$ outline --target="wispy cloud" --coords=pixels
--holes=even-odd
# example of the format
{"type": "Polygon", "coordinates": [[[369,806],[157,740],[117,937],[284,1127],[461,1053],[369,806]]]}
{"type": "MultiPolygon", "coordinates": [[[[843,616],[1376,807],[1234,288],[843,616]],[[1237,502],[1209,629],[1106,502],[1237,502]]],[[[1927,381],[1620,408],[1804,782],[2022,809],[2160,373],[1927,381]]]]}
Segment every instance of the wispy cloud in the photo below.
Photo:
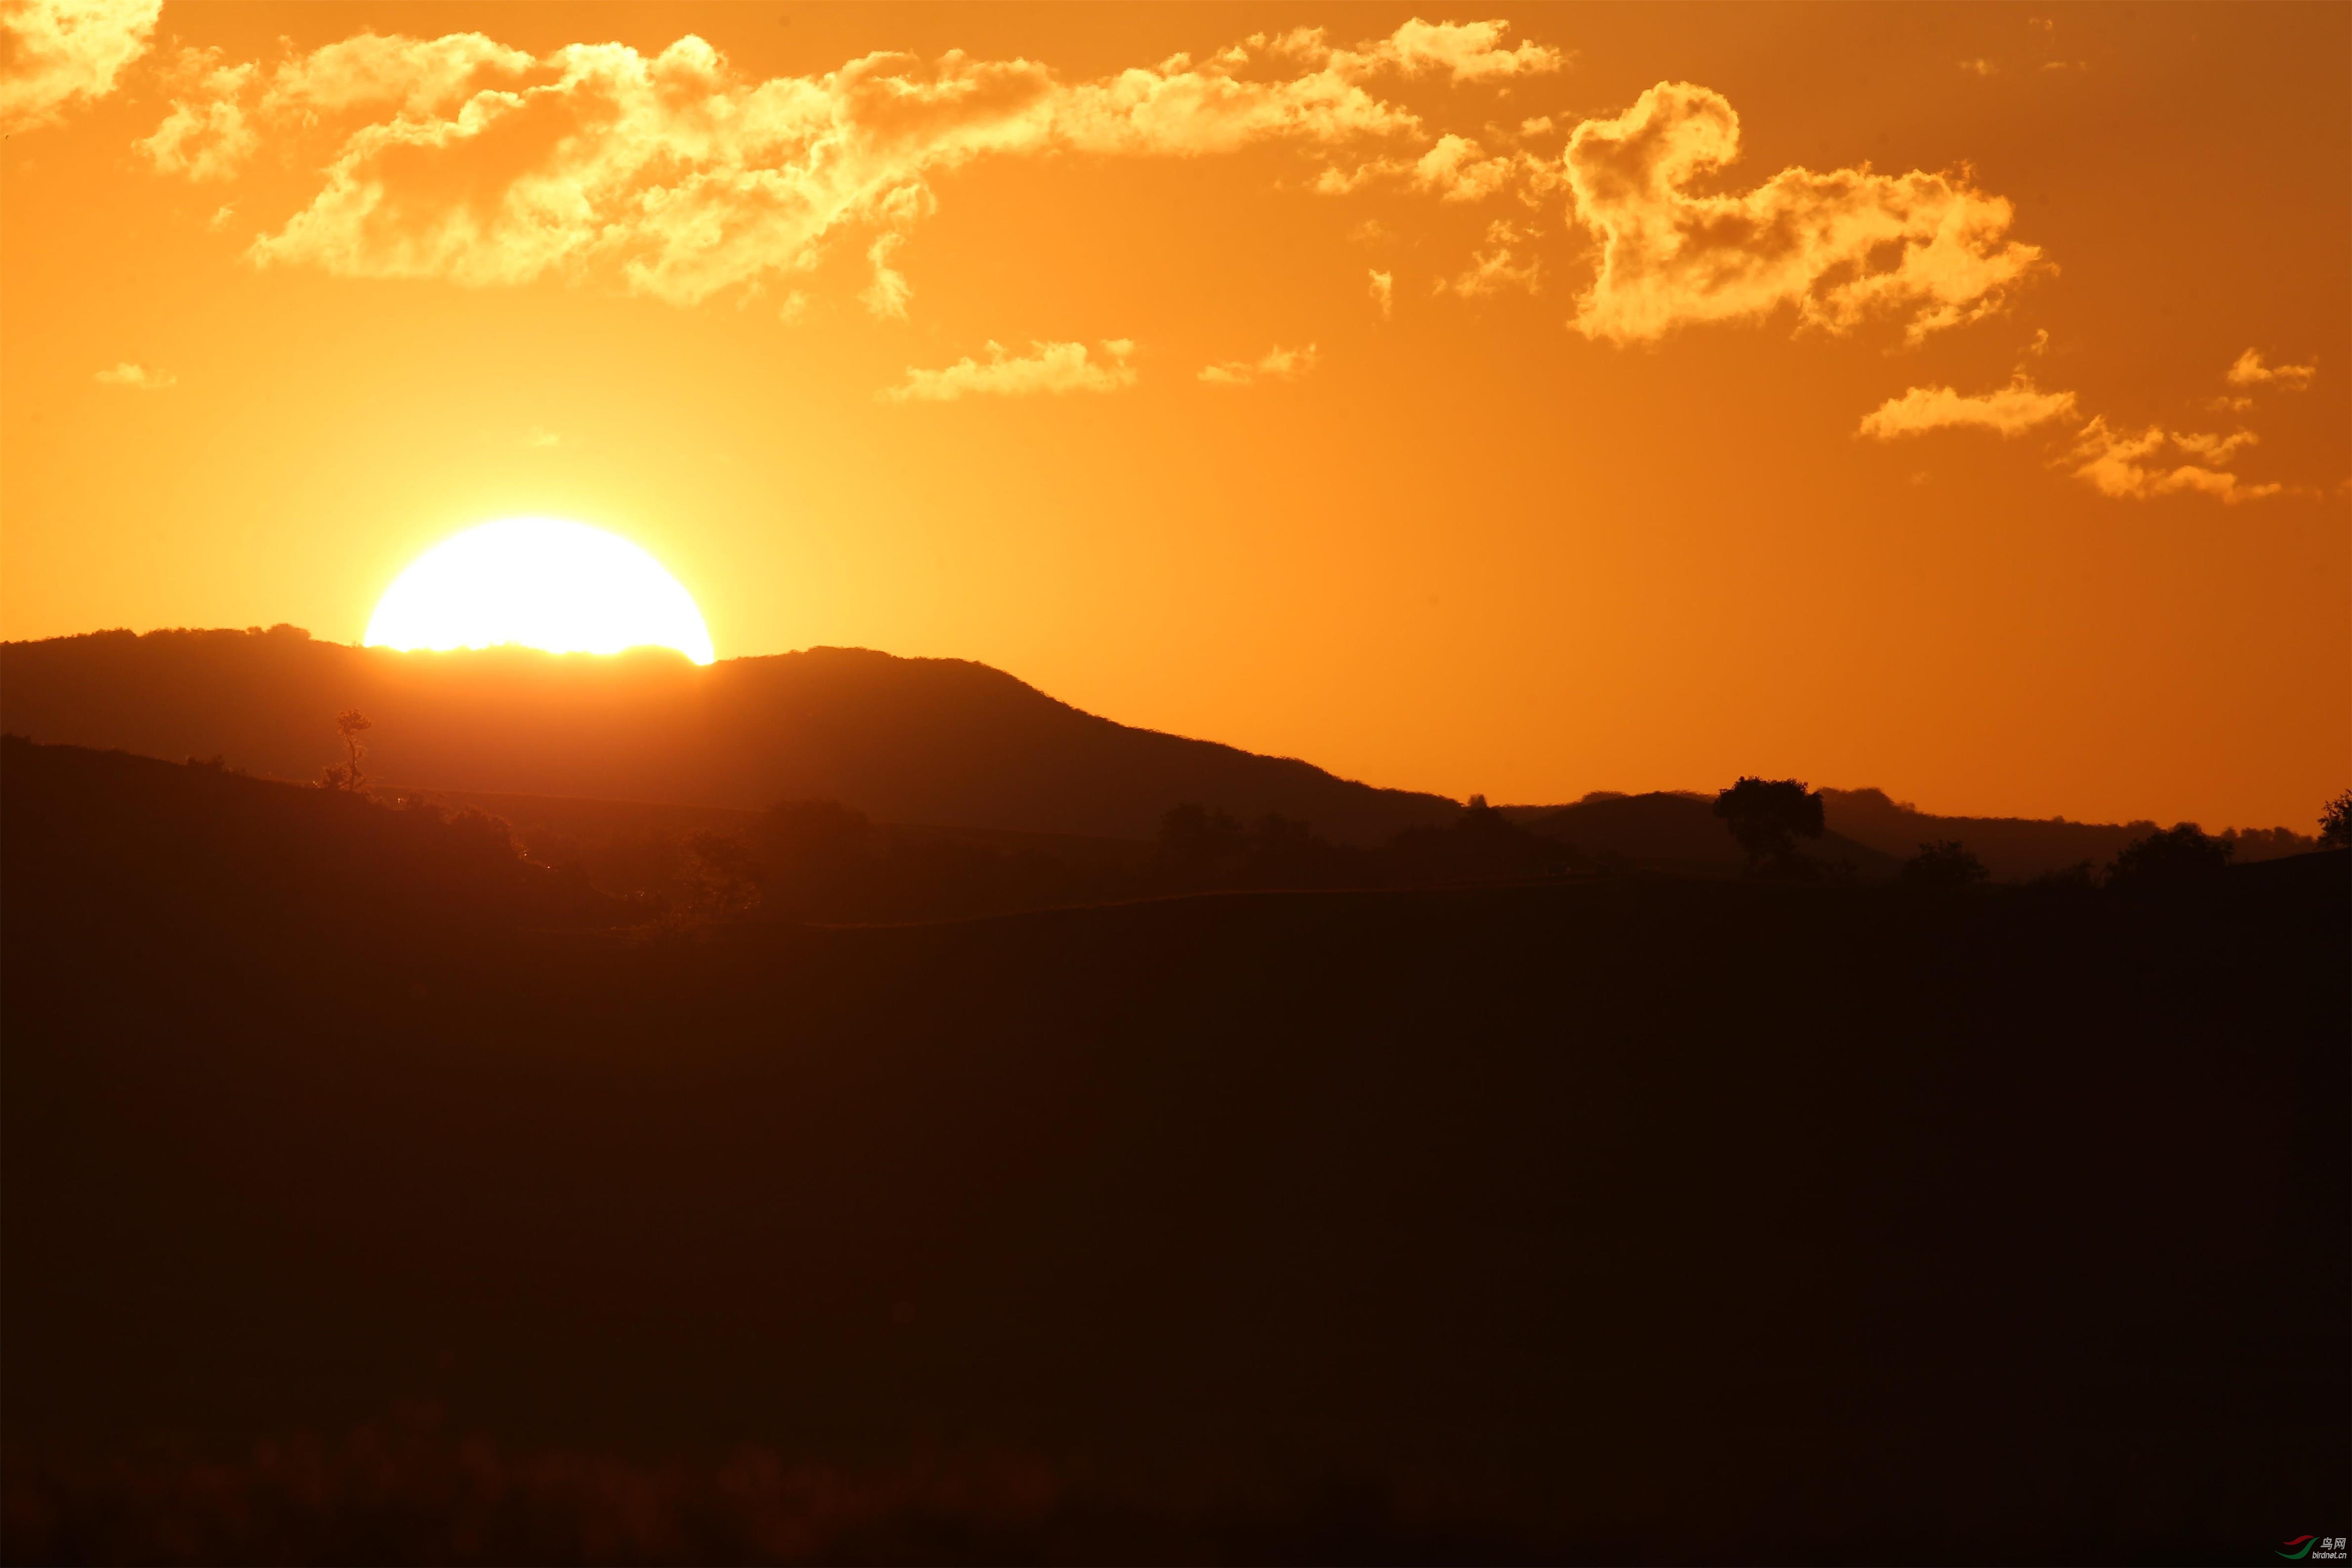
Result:
{"type": "Polygon", "coordinates": [[[908,368],[906,382],[881,394],[883,399],[894,402],[948,402],[971,395],[1013,396],[1079,392],[1108,393],[1133,386],[1139,376],[1129,362],[1135,346],[1131,340],[1118,339],[1101,342],[1102,357],[1093,357],[1085,344],[1074,342],[1033,343],[1029,355],[1013,357],[996,342],[987,343],[985,362],[968,357],[939,369],[908,368]]]}
{"type": "Polygon", "coordinates": [[[1570,137],[1566,162],[1577,215],[1600,240],[1599,273],[1579,302],[1574,325],[1589,336],[1624,342],[1650,340],[1689,323],[1760,320],[1783,308],[1793,309],[1801,324],[1840,333],[1875,315],[1903,321],[1912,341],[1999,310],[2011,287],[2045,264],[2039,248],[2007,238],[2014,210],[2006,199],[1980,192],[1963,174],[1922,173],[1885,176],[1862,166],[1821,173],[1801,167],[1785,169],[1742,195],[1700,195],[1691,187],[1738,159],[1739,119],[1722,94],[1690,83],[1660,82],[1614,119],[1585,121],[1570,137]]]}
{"type": "Polygon", "coordinates": [[[2242,448],[2256,442],[2255,435],[2242,430],[2228,437],[2173,433],[2155,425],[2136,435],[2115,431],[2103,417],[2095,417],[2083,430],[2067,459],[2074,474],[2104,495],[2116,499],[2143,500],[2182,492],[2204,494],[2231,505],[2279,494],[2284,487],[2277,483],[2251,484],[2221,468],[2242,448]],[[2189,461],[2167,459],[2167,447],[2189,461]]]}
{"type": "Polygon", "coordinates": [[[96,100],[112,92],[123,69],[148,51],[163,0],[8,0],[0,5],[0,131],[12,134],[56,121],[75,100],[96,100]]]}
{"type": "Polygon", "coordinates": [[[1987,394],[1964,395],[1947,386],[1913,387],[1862,418],[1859,434],[1883,441],[1944,428],[1988,429],[2008,437],[2076,414],[2077,395],[2070,391],[2042,392],[2021,373],[2010,385],[1987,394]]]}
{"type": "Polygon", "coordinates": [[[1388,270],[1369,269],[1370,295],[1376,303],[1383,321],[1391,319],[1393,314],[1393,273],[1388,270]]]}
{"type": "MultiPolygon", "coordinates": [[[[2285,487],[2276,482],[2249,483],[2228,466],[2259,437],[2245,429],[2225,435],[2171,431],[2156,425],[2136,433],[2117,431],[2100,415],[2075,428],[2063,447],[2055,449],[2054,464],[2110,499],[2143,500],[2179,493],[2201,494],[2232,504],[2279,495],[2285,487]]],[[[2042,391],[2021,370],[2009,386],[1969,396],[1944,386],[1912,387],[1863,418],[1858,434],[1884,442],[1941,429],[1970,429],[2013,437],[2080,418],[2079,399],[2073,391],[2042,391]]]]}
{"type": "Polygon", "coordinates": [[[2290,364],[2273,366],[2265,365],[2259,352],[2250,347],[2231,365],[2225,374],[2226,384],[2236,388],[2272,384],[2296,391],[2306,389],[2316,376],[2317,367],[2315,363],[2299,365],[2290,364]]]}
{"type": "Polygon", "coordinates": [[[176,385],[177,376],[170,372],[150,368],[130,362],[124,362],[96,373],[93,378],[98,384],[143,391],[162,390],[176,385]]]}
{"type": "Polygon", "coordinates": [[[1437,293],[1451,293],[1465,299],[1485,297],[1520,288],[1532,294],[1539,291],[1540,258],[1530,256],[1523,262],[1515,262],[1513,247],[1523,244],[1525,237],[1511,223],[1499,222],[1490,225],[1486,238],[1490,248],[1474,252],[1470,266],[1451,279],[1441,279],[1434,287],[1437,293]]]}
{"type": "Polygon", "coordinates": [[[1318,346],[1310,342],[1302,349],[1286,349],[1277,346],[1255,361],[1232,361],[1203,367],[1198,374],[1198,379],[1213,385],[1246,386],[1259,381],[1287,381],[1298,379],[1314,370],[1318,359],[1318,346]]]}

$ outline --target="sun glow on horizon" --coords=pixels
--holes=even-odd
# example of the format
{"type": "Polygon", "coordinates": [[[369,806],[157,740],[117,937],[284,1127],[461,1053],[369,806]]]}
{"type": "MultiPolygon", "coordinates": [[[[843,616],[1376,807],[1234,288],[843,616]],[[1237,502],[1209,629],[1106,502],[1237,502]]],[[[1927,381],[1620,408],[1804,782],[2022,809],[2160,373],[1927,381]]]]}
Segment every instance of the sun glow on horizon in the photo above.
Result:
{"type": "Polygon", "coordinates": [[[650,553],[617,535],[574,521],[524,516],[482,524],[449,538],[420,556],[383,592],[365,633],[363,645],[406,651],[475,648],[517,645],[554,652],[618,653],[634,647],[676,648],[698,664],[712,664],[716,655],[707,626],[691,595],[650,553]]]}

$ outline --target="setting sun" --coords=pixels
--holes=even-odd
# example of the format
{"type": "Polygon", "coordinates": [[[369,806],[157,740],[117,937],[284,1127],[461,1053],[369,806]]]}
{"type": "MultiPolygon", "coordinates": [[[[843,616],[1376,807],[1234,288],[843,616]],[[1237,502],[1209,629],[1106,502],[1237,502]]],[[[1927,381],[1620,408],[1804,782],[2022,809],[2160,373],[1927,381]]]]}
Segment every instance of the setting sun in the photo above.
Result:
{"type": "Polygon", "coordinates": [[[470,648],[518,645],[556,652],[616,653],[638,646],[673,647],[703,665],[715,659],[711,637],[691,596],[650,553],[613,534],[575,522],[546,518],[517,518],[480,525],[435,546],[401,574],[381,598],[364,637],[365,645],[403,650],[470,648]]]}

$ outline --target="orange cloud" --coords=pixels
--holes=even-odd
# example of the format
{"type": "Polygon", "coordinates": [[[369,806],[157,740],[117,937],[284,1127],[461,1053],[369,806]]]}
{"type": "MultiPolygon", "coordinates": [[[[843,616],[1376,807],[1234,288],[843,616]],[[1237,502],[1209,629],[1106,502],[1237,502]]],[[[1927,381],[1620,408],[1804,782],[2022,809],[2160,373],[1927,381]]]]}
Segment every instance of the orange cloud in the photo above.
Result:
{"type": "Polygon", "coordinates": [[[0,5],[0,130],[11,134],[57,121],[72,100],[100,99],[112,91],[123,68],[147,53],[163,0],[7,0],[0,5]]]}
{"type": "Polygon", "coordinates": [[[1290,350],[1276,346],[1255,362],[1233,361],[1203,367],[1198,374],[1198,379],[1210,384],[1234,386],[1247,385],[1262,380],[1277,381],[1295,380],[1313,371],[1318,360],[1318,347],[1312,343],[1300,350],[1290,350]]]}
{"type": "Polygon", "coordinates": [[[1391,320],[1393,313],[1393,271],[1369,268],[1370,294],[1377,304],[1383,321],[1391,320]]]}
{"type": "Polygon", "coordinates": [[[1465,299],[1496,294],[1511,289],[1523,288],[1530,293],[1539,292],[1539,258],[1530,257],[1523,264],[1514,265],[1512,246],[1521,243],[1524,237],[1510,223],[1497,222],[1490,225],[1486,238],[1493,248],[1474,253],[1470,267],[1451,280],[1442,279],[1436,285],[1436,293],[1450,292],[1465,299]]]}
{"type": "Polygon", "coordinates": [[[1989,429],[2007,437],[2076,413],[2077,400],[2073,391],[2042,392],[2035,388],[2030,379],[2021,374],[2008,386],[1984,395],[1964,395],[1944,386],[1912,387],[1864,417],[1858,433],[1880,440],[1889,440],[1941,428],[1989,429]]]}
{"type": "Polygon", "coordinates": [[[176,375],[170,372],[152,369],[130,362],[124,362],[96,373],[93,378],[97,384],[142,391],[163,390],[176,384],[176,375]]]}
{"type": "MultiPolygon", "coordinates": [[[[2200,493],[2232,504],[2279,494],[2284,487],[2277,483],[2250,484],[2226,468],[2239,453],[2259,440],[2252,432],[2241,430],[2227,436],[2168,431],[2157,425],[2135,435],[2116,431],[2100,416],[2079,428],[2057,462],[2104,495],[2118,500],[2146,500],[2176,493],[2200,493]]],[[[1863,417],[1858,434],[1880,440],[1893,440],[1942,428],[1978,429],[2011,437],[2078,415],[2078,398],[2072,391],[2042,392],[2021,370],[2009,386],[1979,395],[1963,395],[1946,386],[1913,387],[1863,417]]]]}
{"type": "Polygon", "coordinates": [[[1565,160],[1577,216],[1599,239],[1599,268],[1572,323],[1588,336],[1624,342],[1652,340],[1685,324],[1759,320],[1787,306],[1802,324],[1842,332],[1875,315],[1903,320],[1912,342],[2000,309],[2009,289],[2044,263],[2038,248],[2004,238],[2014,214],[2008,200],[1979,192],[1961,174],[1877,175],[1865,165],[1824,173],[1790,167],[1744,195],[1702,195],[1689,187],[1738,157],[1739,119],[1721,93],[1688,83],[1661,82],[1615,119],[1584,121],[1570,135],[1565,160]]]}
{"type": "Polygon", "coordinates": [[[2218,467],[2257,438],[2243,430],[2226,437],[2170,433],[2154,426],[2136,437],[2110,430],[2103,417],[2095,417],[2084,429],[2068,460],[2075,465],[2074,474],[2110,498],[2141,500],[2181,492],[2202,493],[2231,504],[2278,495],[2284,487],[2277,483],[2250,484],[2218,467]],[[2167,446],[2200,461],[2167,464],[2159,456],[2167,446]]]}
{"type": "Polygon", "coordinates": [[[1010,396],[1078,392],[1108,393],[1133,386],[1139,377],[1128,362],[1135,348],[1131,340],[1118,339],[1103,342],[1104,357],[1097,361],[1081,342],[1035,342],[1029,356],[1011,357],[999,342],[988,342],[986,363],[968,357],[939,370],[909,367],[905,383],[880,395],[893,402],[950,402],[970,395],[1010,396]]]}
{"type": "MultiPolygon", "coordinates": [[[[1282,140],[1325,149],[1362,139],[1422,138],[1421,121],[1363,85],[1385,74],[1484,83],[1559,68],[1559,52],[1529,42],[1504,49],[1502,23],[1411,23],[1352,50],[1332,48],[1317,31],[1251,39],[1198,61],[1185,56],[1072,84],[1034,61],[982,61],[957,50],[927,64],[904,54],[871,54],[820,76],[748,79],[700,37],[686,37],[652,58],[623,45],[572,45],[538,58],[472,33],[426,39],[363,34],[286,62],[268,74],[205,59],[187,62],[170,116],[142,145],[159,170],[193,178],[224,178],[252,154],[260,137],[328,136],[325,184],[305,207],[252,244],[250,259],[358,277],[435,277],[471,285],[520,284],[547,274],[610,266],[633,289],[683,305],[772,273],[809,268],[839,230],[866,227],[875,278],[864,299],[877,314],[903,315],[911,289],[891,259],[906,234],[933,205],[929,179],[984,155],[1202,156],[1282,140]]],[[[1468,200],[1501,180],[1510,166],[1456,137],[1440,143],[1427,180],[1468,200]]]]}
{"type": "Polygon", "coordinates": [[[257,68],[250,63],[222,65],[220,49],[183,49],[170,78],[175,91],[170,112],[151,136],[134,144],[161,173],[179,174],[198,182],[233,178],[258,146],[258,137],[238,100],[256,78],[257,68]]]}
{"type": "Polygon", "coordinates": [[[2257,349],[2248,348],[2231,366],[2224,375],[2228,385],[2240,387],[2264,384],[2277,384],[2291,390],[2305,390],[2316,376],[2316,364],[2265,366],[2257,349]]]}

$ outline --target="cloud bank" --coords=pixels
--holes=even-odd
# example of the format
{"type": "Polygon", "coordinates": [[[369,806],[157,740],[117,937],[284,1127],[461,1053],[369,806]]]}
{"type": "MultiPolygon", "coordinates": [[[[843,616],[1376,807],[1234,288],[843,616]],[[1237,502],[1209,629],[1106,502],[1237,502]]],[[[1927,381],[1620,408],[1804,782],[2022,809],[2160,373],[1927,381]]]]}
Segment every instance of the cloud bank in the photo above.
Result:
{"type": "Polygon", "coordinates": [[[1133,386],[1139,376],[1128,362],[1135,348],[1131,340],[1118,339],[1102,342],[1103,358],[1092,358],[1086,345],[1076,342],[1034,342],[1030,355],[1013,357],[996,342],[988,342],[986,363],[967,357],[940,369],[908,368],[906,382],[880,395],[890,402],[950,402],[971,395],[1013,396],[1077,392],[1108,393],[1133,386]]]}
{"type": "Polygon", "coordinates": [[[1598,238],[1598,271],[1580,300],[1573,325],[1588,336],[1623,343],[1650,341],[1686,324],[1759,320],[1790,307],[1802,325],[1841,333],[1874,316],[1902,321],[1912,342],[2000,310],[2011,287],[2045,264],[2039,248],[2005,238],[2014,213],[2008,200],[1979,192],[1963,174],[1877,174],[1865,165],[1821,173],[1792,166],[1743,195],[1703,195],[1690,187],[1738,159],[1739,119],[1722,94],[1689,83],[1661,82],[1614,119],[1585,121],[1570,136],[1565,161],[1576,214],[1598,238]]]}
{"type": "Polygon", "coordinates": [[[252,243],[251,260],[368,278],[436,278],[475,286],[521,284],[549,274],[611,268],[629,289],[684,306],[767,276],[814,268],[828,240],[845,229],[866,229],[874,280],[864,299],[877,315],[903,315],[911,290],[892,262],[898,243],[935,205],[930,180],[977,158],[1048,154],[1195,157],[1280,142],[1327,151],[1358,141],[1424,137],[1419,118],[1370,90],[1385,76],[1487,83],[1559,68],[1559,53],[1529,42],[1504,48],[1505,23],[1412,23],[1352,49],[1334,48],[1318,30],[1255,37],[1198,61],[1186,55],[1088,81],[1066,82],[1038,62],[874,53],[821,75],[751,79],[700,37],[686,37],[653,57],[619,44],[572,45],[538,57],[472,33],[427,39],[366,33],[264,68],[187,51],[174,70],[171,114],[141,146],[159,171],[197,180],[229,178],[265,142],[322,142],[323,185],[303,208],[252,243]]]}
{"type": "Polygon", "coordinates": [[[163,0],[0,0],[0,131],[12,134],[57,121],[75,100],[96,100],[112,92],[121,70],[148,51],[163,0]]]}

